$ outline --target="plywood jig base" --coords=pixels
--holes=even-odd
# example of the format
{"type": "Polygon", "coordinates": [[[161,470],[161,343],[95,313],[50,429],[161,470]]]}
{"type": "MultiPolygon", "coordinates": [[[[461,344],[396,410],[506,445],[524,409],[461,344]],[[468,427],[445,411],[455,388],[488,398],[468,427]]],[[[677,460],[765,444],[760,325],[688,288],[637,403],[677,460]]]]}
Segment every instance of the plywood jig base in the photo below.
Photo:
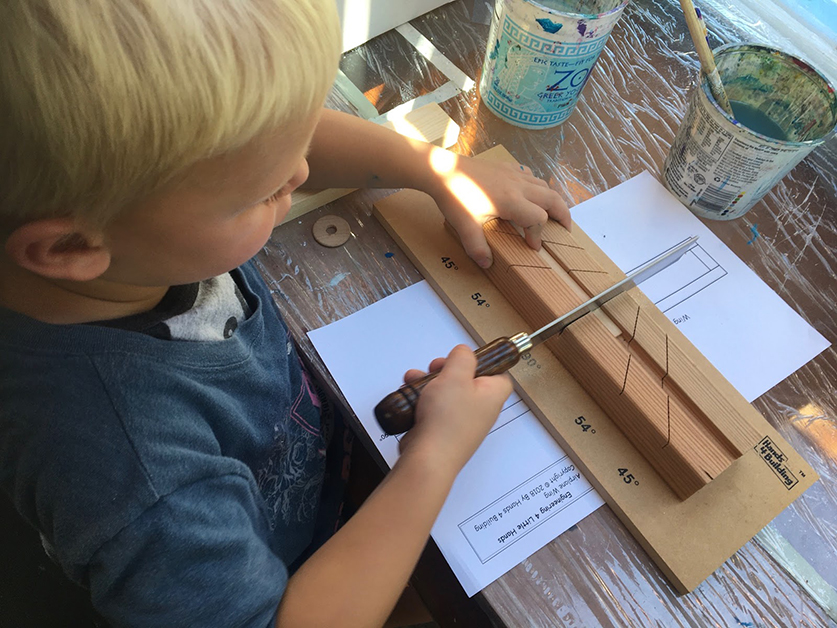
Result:
{"type": "MultiPolygon", "coordinates": [[[[814,471],[639,290],[635,289],[605,305],[602,312],[584,318],[548,346],[540,346],[510,371],[517,390],[548,430],[573,459],[679,592],[691,591],[818,479],[814,471]]],[[[486,274],[467,257],[455,236],[445,229],[443,218],[431,197],[408,189],[375,204],[377,217],[478,343],[536,328],[625,276],[576,225],[570,237],[558,224],[549,225],[544,234],[544,252],[530,251],[510,224],[495,220],[485,228],[496,262],[486,274]]],[[[514,160],[499,146],[484,154],[485,158],[514,160]]]]}

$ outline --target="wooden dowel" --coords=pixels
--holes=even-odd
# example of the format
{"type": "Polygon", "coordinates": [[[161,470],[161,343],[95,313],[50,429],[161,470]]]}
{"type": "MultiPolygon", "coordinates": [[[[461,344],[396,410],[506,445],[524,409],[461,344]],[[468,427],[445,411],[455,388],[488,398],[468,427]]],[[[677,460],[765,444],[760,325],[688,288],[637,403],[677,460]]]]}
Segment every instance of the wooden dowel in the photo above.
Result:
{"type": "Polygon", "coordinates": [[[680,4],[683,11],[688,28],[699,58],[702,69],[707,77],[712,95],[718,103],[730,116],[734,116],[732,109],[722,83],[715,63],[713,54],[706,39],[704,27],[698,16],[692,0],[680,0],[680,4]]]}

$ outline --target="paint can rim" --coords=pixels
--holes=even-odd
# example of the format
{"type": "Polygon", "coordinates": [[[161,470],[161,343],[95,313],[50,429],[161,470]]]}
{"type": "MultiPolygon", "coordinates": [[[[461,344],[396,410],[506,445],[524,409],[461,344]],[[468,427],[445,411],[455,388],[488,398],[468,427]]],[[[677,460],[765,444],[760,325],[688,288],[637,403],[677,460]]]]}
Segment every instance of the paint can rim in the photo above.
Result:
{"type": "Polygon", "coordinates": [[[599,19],[603,18],[621,11],[630,3],[630,0],[624,0],[617,6],[612,9],[599,14],[585,13],[578,13],[567,11],[563,11],[546,6],[535,0],[523,0],[526,2],[550,14],[575,19],[582,19],[586,20],[599,19]]]}
{"type": "MultiPolygon", "coordinates": [[[[820,80],[837,104],[837,93],[831,82],[815,67],[807,61],[778,48],[757,43],[727,44],[714,49],[712,54],[716,57],[721,54],[738,51],[759,51],[777,55],[792,62],[803,72],[809,72],[814,75],[820,80]]],[[[833,137],[837,131],[837,113],[835,114],[834,125],[831,129],[820,136],[809,140],[800,141],[794,140],[784,140],[760,133],[738,123],[735,118],[725,111],[716,100],[712,94],[706,74],[701,70],[700,77],[700,85],[704,94],[715,108],[729,123],[739,127],[756,136],[783,145],[796,147],[817,146],[833,137]]]]}

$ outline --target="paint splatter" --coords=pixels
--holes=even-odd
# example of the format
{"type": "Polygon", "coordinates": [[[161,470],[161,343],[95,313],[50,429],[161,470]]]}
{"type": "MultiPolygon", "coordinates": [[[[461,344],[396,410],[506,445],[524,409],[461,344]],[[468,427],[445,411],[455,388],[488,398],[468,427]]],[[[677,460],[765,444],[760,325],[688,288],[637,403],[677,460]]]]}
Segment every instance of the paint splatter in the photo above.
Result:
{"type": "Polygon", "coordinates": [[[753,224],[750,228],[750,230],[753,235],[753,237],[746,243],[749,245],[753,244],[760,235],[758,231],[758,224],[753,224]]]}
{"type": "Polygon", "coordinates": [[[746,628],[750,628],[754,626],[754,623],[740,620],[736,617],[735,616],[735,621],[739,624],[737,625],[743,626],[746,628]]]}
{"type": "Polygon", "coordinates": [[[587,23],[583,20],[579,20],[577,24],[577,30],[579,34],[579,35],[584,36],[587,28],[587,23]]]}
{"type": "Polygon", "coordinates": [[[498,54],[500,41],[499,42],[499,38],[495,43],[495,44],[489,55],[489,59],[491,60],[495,60],[496,59],[498,54]]]}
{"type": "Polygon", "coordinates": [[[335,275],[329,283],[329,287],[335,287],[347,277],[351,273],[339,273],[335,275]]]}
{"type": "Polygon", "coordinates": [[[542,28],[546,32],[551,34],[555,34],[563,28],[563,24],[557,23],[547,18],[540,18],[535,20],[542,28]]]}
{"type": "Polygon", "coordinates": [[[394,255],[395,254],[391,252],[387,252],[386,254],[385,252],[385,257],[388,258],[392,258],[394,255]]]}

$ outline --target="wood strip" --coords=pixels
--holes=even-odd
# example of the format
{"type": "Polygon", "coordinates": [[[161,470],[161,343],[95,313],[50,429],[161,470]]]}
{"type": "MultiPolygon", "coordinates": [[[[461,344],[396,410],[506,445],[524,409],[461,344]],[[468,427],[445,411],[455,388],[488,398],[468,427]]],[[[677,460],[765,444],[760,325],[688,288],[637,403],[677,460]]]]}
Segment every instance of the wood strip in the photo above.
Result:
{"type": "MultiPolygon", "coordinates": [[[[724,471],[742,452],[733,448],[728,439],[708,425],[697,407],[663,386],[663,377],[642,354],[632,350],[625,336],[614,337],[596,317],[586,317],[547,343],[565,367],[618,425],[680,498],[685,500],[724,471]]],[[[584,301],[556,275],[525,242],[518,232],[505,221],[495,220],[486,225],[485,232],[496,263],[486,273],[534,329],[538,328],[580,304],[584,301]]],[[[570,235],[566,234],[559,249],[567,251],[579,267],[563,264],[568,273],[594,294],[613,284],[610,276],[579,248],[571,244],[570,235]]]]}
{"type": "MultiPolygon", "coordinates": [[[[662,314],[639,290],[632,290],[608,303],[602,308],[621,331],[633,352],[641,355],[648,366],[654,368],[660,375],[664,389],[678,396],[692,406],[695,414],[701,416],[710,431],[737,455],[754,446],[761,438],[749,419],[738,410],[684,353],[681,338],[670,339],[653,314],[662,314]]],[[[624,277],[624,273],[608,271],[558,223],[550,222],[544,228],[544,247],[590,296],[597,294],[624,277]],[[578,272],[585,269],[595,272],[578,272]]]]}

